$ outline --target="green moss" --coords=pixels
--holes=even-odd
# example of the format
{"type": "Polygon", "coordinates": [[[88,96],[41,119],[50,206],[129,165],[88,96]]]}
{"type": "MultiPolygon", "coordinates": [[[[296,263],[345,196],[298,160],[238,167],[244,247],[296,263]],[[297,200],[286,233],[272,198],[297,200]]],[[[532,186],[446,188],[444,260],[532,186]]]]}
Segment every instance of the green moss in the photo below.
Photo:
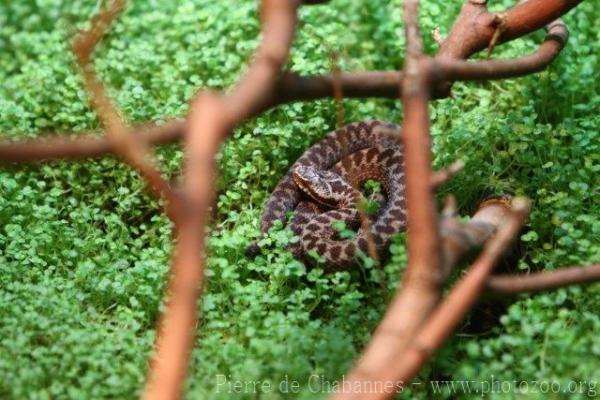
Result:
{"type": "MultiPolygon", "coordinates": [[[[1,167],[0,178],[0,398],[132,398],[140,391],[151,348],[172,247],[169,224],[158,203],[147,195],[139,177],[113,158],[80,162],[59,162],[30,166],[1,167]]],[[[381,270],[372,268],[326,275],[320,268],[308,271],[281,248],[292,237],[289,231],[279,228],[267,240],[278,244],[275,250],[249,261],[242,253],[249,240],[256,235],[262,204],[280,177],[302,152],[336,124],[332,100],[284,105],[238,127],[219,153],[220,176],[214,222],[208,241],[207,287],[186,392],[188,398],[231,398],[220,379],[269,382],[272,390],[260,398],[281,399],[280,382],[300,382],[299,399],[314,398],[310,379],[315,373],[328,381],[338,379],[361,349],[381,317],[406,259],[402,234],[393,245],[391,261],[381,270]]],[[[460,158],[466,162],[465,171],[443,189],[458,197],[463,213],[488,196],[515,193],[531,197],[534,205],[527,233],[522,236],[520,269],[537,270],[600,260],[599,182],[600,170],[600,35],[595,27],[600,11],[591,3],[584,3],[565,19],[573,32],[566,50],[546,72],[508,81],[454,85],[454,99],[437,101],[430,106],[437,168],[460,158]]],[[[259,39],[256,1],[211,2],[202,0],[175,2],[148,0],[133,2],[99,49],[95,64],[129,121],[157,121],[185,115],[188,101],[198,88],[228,89],[238,79],[259,39]]],[[[484,380],[598,381],[600,346],[598,340],[600,293],[598,287],[568,289],[524,299],[499,314],[501,322],[482,334],[452,340],[420,378],[484,380]]],[[[4,139],[40,136],[53,131],[79,132],[99,127],[68,52],[68,37],[98,8],[95,0],[66,3],[57,0],[0,2],[0,131],[4,139]]],[[[399,2],[335,0],[328,5],[303,8],[289,68],[305,75],[329,70],[328,46],[340,50],[343,70],[392,69],[401,67],[404,47],[399,2]]],[[[344,105],[348,121],[370,118],[400,121],[402,111],[395,100],[346,100],[344,105]]],[[[433,54],[437,45],[427,33],[437,26],[446,34],[461,3],[424,2],[421,17],[427,50],[433,54]]],[[[531,52],[542,37],[537,34],[495,49],[496,57],[510,57],[531,52]]],[[[157,154],[167,173],[175,178],[183,157],[177,144],[161,148],[157,154]]],[[[446,398],[425,384],[408,391],[405,397],[446,398]]],[[[528,393],[522,398],[538,398],[540,394],[528,393]]],[[[239,398],[258,398],[251,392],[239,398]]]]}

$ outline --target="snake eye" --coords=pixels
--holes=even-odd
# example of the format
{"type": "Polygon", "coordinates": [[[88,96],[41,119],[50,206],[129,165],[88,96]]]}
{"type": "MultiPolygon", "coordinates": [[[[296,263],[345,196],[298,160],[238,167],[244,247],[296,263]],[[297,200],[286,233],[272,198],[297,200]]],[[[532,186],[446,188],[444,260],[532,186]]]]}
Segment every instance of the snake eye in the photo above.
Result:
{"type": "Polygon", "coordinates": [[[309,182],[318,180],[319,178],[318,172],[313,168],[311,167],[301,165],[297,167],[296,167],[294,171],[294,176],[300,180],[309,182]]]}

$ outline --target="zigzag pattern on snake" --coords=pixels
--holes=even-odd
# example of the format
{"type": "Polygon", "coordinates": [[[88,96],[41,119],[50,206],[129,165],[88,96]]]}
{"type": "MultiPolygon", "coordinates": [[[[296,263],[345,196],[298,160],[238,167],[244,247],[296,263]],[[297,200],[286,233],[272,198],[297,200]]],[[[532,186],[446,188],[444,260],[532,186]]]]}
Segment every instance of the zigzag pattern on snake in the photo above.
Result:
{"type": "MultiPolygon", "coordinates": [[[[278,219],[285,223],[288,212],[293,211],[294,215],[291,222],[291,230],[300,237],[300,242],[287,246],[295,257],[310,263],[312,259],[306,255],[312,251],[325,258],[327,265],[337,269],[356,264],[356,249],[368,254],[367,234],[361,229],[357,203],[363,194],[357,190],[369,179],[379,181],[383,187],[384,197],[379,213],[371,217],[371,231],[379,257],[385,256],[392,235],[404,229],[406,225],[406,212],[404,190],[404,164],[402,146],[399,141],[400,127],[380,121],[364,121],[347,125],[332,132],[308,149],[292,166],[286,175],[280,180],[267,202],[261,220],[261,233],[265,235],[278,219]],[[348,227],[359,228],[356,235],[349,239],[340,239],[331,224],[336,221],[343,221],[348,227]]],[[[247,249],[250,255],[256,254],[260,249],[254,244],[247,249]]]]}

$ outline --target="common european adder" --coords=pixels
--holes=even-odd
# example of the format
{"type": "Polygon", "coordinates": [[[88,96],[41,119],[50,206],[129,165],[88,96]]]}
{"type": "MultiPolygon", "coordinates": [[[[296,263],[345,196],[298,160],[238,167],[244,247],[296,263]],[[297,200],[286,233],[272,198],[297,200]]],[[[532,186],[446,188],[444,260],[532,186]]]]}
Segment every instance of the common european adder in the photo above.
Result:
{"type": "MultiPolygon", "coordinates": [[[[403,149],[399,139],[400,130],[398,126],[380,121],[363,121],[349,124],[332,132],[311,147],[296,161],[274,189],[266,204],[262,217],[260,230],[264,236],[278,219],[285,223],[288,212],[293,211],[291,230],[300,237],[300,241],[287,246],[296,258],[311,262],[313,258],[308,256],[311,251],[324,258],[327,265],[335,269],[344,268],[355,264],[357,249],[367,254],[368,250],[367,236],[360,226],[360,217],[357,207],[363,195],[360,189],[367,180],[379,181],[384,190],[380,198],[381,206],[378,212],[370,217],[372,235],[379,257],[386,256],[391,236],[405,229],[406,219],[403,149]],[[356,235],[348,239],[341,239],[332,224],[336,221],[343,221],[347,227],[357,229],[356,235]]],[[[256,241],[248,249],[248,255],[256,255],[260,250],[256,241]]]]}

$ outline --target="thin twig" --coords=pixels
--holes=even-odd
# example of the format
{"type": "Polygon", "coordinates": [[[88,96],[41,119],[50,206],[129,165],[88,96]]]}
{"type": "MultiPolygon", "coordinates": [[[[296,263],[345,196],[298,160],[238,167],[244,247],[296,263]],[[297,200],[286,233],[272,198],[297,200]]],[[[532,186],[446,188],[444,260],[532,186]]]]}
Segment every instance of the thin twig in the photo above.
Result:
{"type": "Polygon", "coordinates": [[[439,27],[435,27],[431,32],[432,37],[436,43],[440,46],[441,46],[444,40],[440,32],[440,28],[439,27]]]}
{"type": "Polygon", "coordinates": [[[450,165],[446,168],[439,171],[434,172],[431,179],[431,185],[433,189],[437,189],[446,183],[452,178],[458,174],[464,167],[464,162],[461,160],[457,160],[450,165]]]}
{"type": "MultiPolygon", "coordinates": [[[[333,80],[332,80],[336,111],[336,115],[337,129],[345,125],[345,112],[343,104],[343,97],[344,99],[343,89],[340,77],[341,73],[339,66],[338,54],[332,49],[330,49],[330,61],[332,72],[333,80]]],[[[380,266],[379,259],[375,243],[371,229],[371,224],[365,209],[359,204],[358,210],[361,228],[364,233],[367,244],[367,252],[370,258],[374,260],[377,266],[380,266]]],[[[346,135],[341,135],[341,142],[342,154],[348,154],[347,150],[348,146],[346,135]]],[[[351,168],[349,157],[345,157],[341,160],[344,167],[348,172],[351,168]]],[[[358,183],[353,180],[349,184],[357,191],[360,191],[358,183]]]]}
{"type": "MultiPolygon", "coordinates": [[[[215,172],[214,156],[222,140],[241,122],[285,102],[331,97],[357,97],[402,97],[404,105],[404,132],[409,223],[409,263],[402,287],[394,299],[368,347],[348,378],[351,383],[392,379],[408,382],[449,334],[485,288],[492,294],[543,290],[600,279],[600,266],[566,269],[527,276],[489,277],[494,264],[517,233],[525,214],[523,205],[513,214],[502,204],[487,203],[468,224],[458,224],[452,204],[447,207],[442,222],[438,224],[432,188],[450,178],[453,170],[432,173],[427,105],[431,97],[447,97],[453,80],[496,79],[527,74],[545,68],[563,48],[568,33],[561,21],[551,24],[547,38],[535,54],[515,59],[467,63],[463,61],[485,47],[517,38],[542,27],[577,5],[582,0],[529,0],[502,12],[502,29],[498,29],[497,17],[486,10],[486,0],[468,0],[434,60],[424,57],[417,22],[417,0],[405,0],[407,51],[405,70],[344,73],[337,71],[329,75],[305,77],[283,72],[295,30],[298,5],[324,3],[328,0],[263,0],[261,4],[262,41],[246,74],[226,97],[211,93],[199,94],[190,109],[189,122],[172,121],[162,127],[133,129],[126,124],[109,98],[90,61],[95,47],[126,3],[122,0],[112,0],[91,22],[91,27],[74,41],[74,51],[93,104],[107,132],[105,137],[0,143],[0,161],[20,162],[47,159],[86,157],[115,153],[139,171],[154,191],[168,199],[169,215],[175,222],[177,242],[168,289],[167,307],[160,320],[156,349],[144,396],[148,399],[174,399],[180,396],[195,331],[198,296],[202,289],[203,273],[204,231],[209,219],[208,211],[213,201],[215,172]],[[174,192],[155,167],[149,145],[173,141],[183,136],[185,130],[187,134],[184,146],[186,160],[182,192],[174,192]],[[506,219],[510,220],[487,245],[480,256],[438,309],[441,283],[461,255],[490,235],[506,219]]],[[[337,398],[384,398],[391,394],[362,395],[358,392],[338,393],[337,398]]]]}
{"type": "Polygon", "coordinates": [[[543,70],[558,56],[568,40],[568,31],[566,25],[559,19],[546,26],[547,34],[543,42],[534,54],[513,59],[501,60],[491,60],[472,62],[450,59],[435,59],[432,69],[436,80],[446,80],[450,81],[465,80],[478,80],[501,79],[526,75],[543,70]]]}
{"type": "Polygon", "coordinates": [[[555,270],[550,270],[531,274],[511,275],[494,275],[488,278],[486,285],[486,296],[497,297],[502,297],[527,293],[534,293],[551,290],[576,284],[585,284],[594,283],[600,281],[600,263],[585,267],[565,267],[555,270]]]}
{"type": "Polygon", "coordinates": [[[501,36],[506,29],[506,23],[503,14],[494,14],[493,21],[492,23],[495,29],[493,34],[487,47],[487,56],[490,57],[493,51],[501,36]]]}
{"type": "MultiPolygon", "coordinates": [[[[12,142],[0,142],[0,162],[28,162],[67,159],[81,159],[109,155],[116,152],[112,143],[104,136],[93,136],[87,133],[74,138],[68,138],[68,134],[56,134],[43,137],[12,142]]],[[[132,136],[140,136],[142,141],[154,145],[164,144],[175,141],[182,137],[185,129],[185,121],[171,120],[161,125],[157,126],[146,124],[134,126],[130,130],[132,136]]]]}
{"type": "Polygon", "coordinates": [[[141,136],[133,136],[116,108],[112,103],[103,84],[98,78],[91,60],[91,56],[95,48],[104,35],[109,26],[125,7],[125,0],[116,0],[104,7],[98,15],[92,19],[90,27],[87,31],[82,32],[73,40],[73,49],[85,83],[86,88],[91,97],[91,101],[99,117],[106,128],[106,135],[115,151],[128,163],[142,174],[155,194],[168,200],[168,209],[173,210],[173,206],[177,201],[176,196],[169,184],[160,174],[159,170],[155,167],[150,148],[141,136]]]}

